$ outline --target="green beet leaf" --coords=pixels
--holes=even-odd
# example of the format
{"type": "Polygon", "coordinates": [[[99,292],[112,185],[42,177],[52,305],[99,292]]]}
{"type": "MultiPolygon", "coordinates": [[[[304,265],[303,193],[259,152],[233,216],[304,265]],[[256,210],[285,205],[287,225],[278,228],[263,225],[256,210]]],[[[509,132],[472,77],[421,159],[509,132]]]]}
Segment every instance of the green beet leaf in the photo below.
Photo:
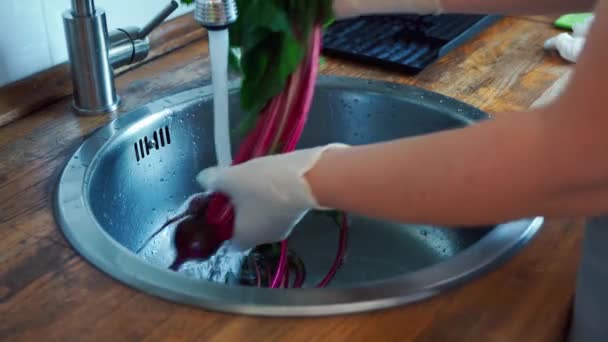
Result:
{"type": "MultiPolygon", "coordinates": [[[[232,70],[240,73],[242,80],[240,93],[241,107],[245,112],[249,113],[248,117],[242,122],[237,130],[239,134],[247,133],[254,125],[257,116],[267,103],[283,89],[289,77],[296,69],[304,57],[307,47],[308,38],[313,26],[319,23],[327,25],[333,20],[332,0],[236,0],[239,15],[236,22],[229,27],[230,40],[229,63],[232,70]]],[[[180,0],[184,4],[192,4],[194,0],[180,0]]]]}

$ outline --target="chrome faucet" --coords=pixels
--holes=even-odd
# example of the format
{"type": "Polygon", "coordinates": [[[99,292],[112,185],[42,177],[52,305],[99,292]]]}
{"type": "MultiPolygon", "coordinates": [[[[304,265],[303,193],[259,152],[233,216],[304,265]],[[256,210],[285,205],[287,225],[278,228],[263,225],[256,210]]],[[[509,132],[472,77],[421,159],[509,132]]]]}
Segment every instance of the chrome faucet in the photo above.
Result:
{"type": "MultiPolygon", "coordinates": [[[[147,57],[150,50],[148,34],[178,8],[178,2],[173,0],[154,18],[142,28],[129,27],[108,32],[105,10],[96,7],[93,0],[71,0],[72,8],[66,11],[63,17],[73,88],[73,107],[79,115],[91,115],[111,113],[118,109],[121,100],[115,90],[114,69],[133,64],[143,60],[147,57]]],[[[225,29],[236,20],[238,15],[235,0],[196,0],[194,16],[197,22],[209,30],[218,30],[225,29]]]]}
{"type": "Polygon", "coordinates": [[[148,56],[150,49],[148,34],[177,9],[179,4],[175,1],[171,1],[160,13],[141,29],[136,27],[129,27],[108,32],[105,10],[95,7],[94,0],[71,0],[72,8],[64,13],[63,17],[73,88],[73,107],[79,115],[92,115],[109,113],[117,110],[121,101],[115,90],[114,69],[144,60],[148,56]]]}
{"type": "Polygon", "coordinates": [[[237,6],[235,0],[196,0],[194,16],[196,21],[208,30],[218,30],[225,29],[237,20],[238,14],[237,6]]]}

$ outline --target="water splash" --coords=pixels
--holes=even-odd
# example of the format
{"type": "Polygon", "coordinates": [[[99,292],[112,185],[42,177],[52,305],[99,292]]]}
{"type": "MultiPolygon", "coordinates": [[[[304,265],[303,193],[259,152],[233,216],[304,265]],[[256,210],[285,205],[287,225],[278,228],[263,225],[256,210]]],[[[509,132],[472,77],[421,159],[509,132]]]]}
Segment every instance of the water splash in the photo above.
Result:
{"type": "Polygon", "coordinates": [[[190,277],[197,279],[223,283],[228,282],[231,276],[234,278],[238,278],[242,264],[248,253],[246,252],[237,252],[231,249],[229,241],[225,241],[214,255],[207,260],[203,261],[189,261],[185,263],[179,268],[178,272],[182,273],[190,277]]]}

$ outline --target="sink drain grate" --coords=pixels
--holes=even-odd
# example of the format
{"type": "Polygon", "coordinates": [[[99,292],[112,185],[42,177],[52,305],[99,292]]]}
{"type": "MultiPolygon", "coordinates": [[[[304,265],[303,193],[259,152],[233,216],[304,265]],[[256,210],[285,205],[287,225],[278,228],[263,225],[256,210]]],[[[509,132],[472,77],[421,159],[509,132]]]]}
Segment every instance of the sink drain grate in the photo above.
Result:
{"type": "Polygon", "coordinates": [[[171,143],[171,137],[168,125],[163,127],[159,129],[152,134],[152,139],[148,139],[148,137],[140,138],[138,142],[134,143],[135,157],[138,162],[143,159],[150,154],[150,150],[154,149],[158,150],[163,147],[171,143]]]}

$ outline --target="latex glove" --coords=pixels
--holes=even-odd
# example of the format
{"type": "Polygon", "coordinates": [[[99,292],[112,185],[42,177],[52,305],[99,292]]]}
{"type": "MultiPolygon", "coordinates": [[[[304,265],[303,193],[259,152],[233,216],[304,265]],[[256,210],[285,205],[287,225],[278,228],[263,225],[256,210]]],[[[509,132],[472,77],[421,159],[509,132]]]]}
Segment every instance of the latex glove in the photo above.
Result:
{"type": "Polygon", "coordinates": [[[363,15],[393,14],[397,13],[424,14],[441,14],[442,10],[441,0],[334,0],[334,10],[338,19],[363,15]]]}
{"type": "Polygon", "coordinates": [[[544,48],[548,50],[556,50],[561,57],[573,63],[575,63],[583,49],[586,41],[586,37],[593,20],[593,16],[581,23],[574,24],[572,28],[572,34],[566,33],[567,32],[561,33],[556,36],[549,39],[544,43],[544,48]]]}
{"type": "Polygon", "coordinates": [[[325,150],[332,148],[343,148],[348,146],[341,144],[331,144],[325,146],[258,158],[235,166],[227,167],[211,167],[200,172],[196,178],[200,185],[209,192],[223,192],[229,196],[235,209],[235,226],[231,243],[236,250],[246,250],[261,244],[281,241],[289,236],[293,228],[310,209],[325,210],[329,208],[321,208],[314,197],[304,176],[315,164],[325,150]]]}

